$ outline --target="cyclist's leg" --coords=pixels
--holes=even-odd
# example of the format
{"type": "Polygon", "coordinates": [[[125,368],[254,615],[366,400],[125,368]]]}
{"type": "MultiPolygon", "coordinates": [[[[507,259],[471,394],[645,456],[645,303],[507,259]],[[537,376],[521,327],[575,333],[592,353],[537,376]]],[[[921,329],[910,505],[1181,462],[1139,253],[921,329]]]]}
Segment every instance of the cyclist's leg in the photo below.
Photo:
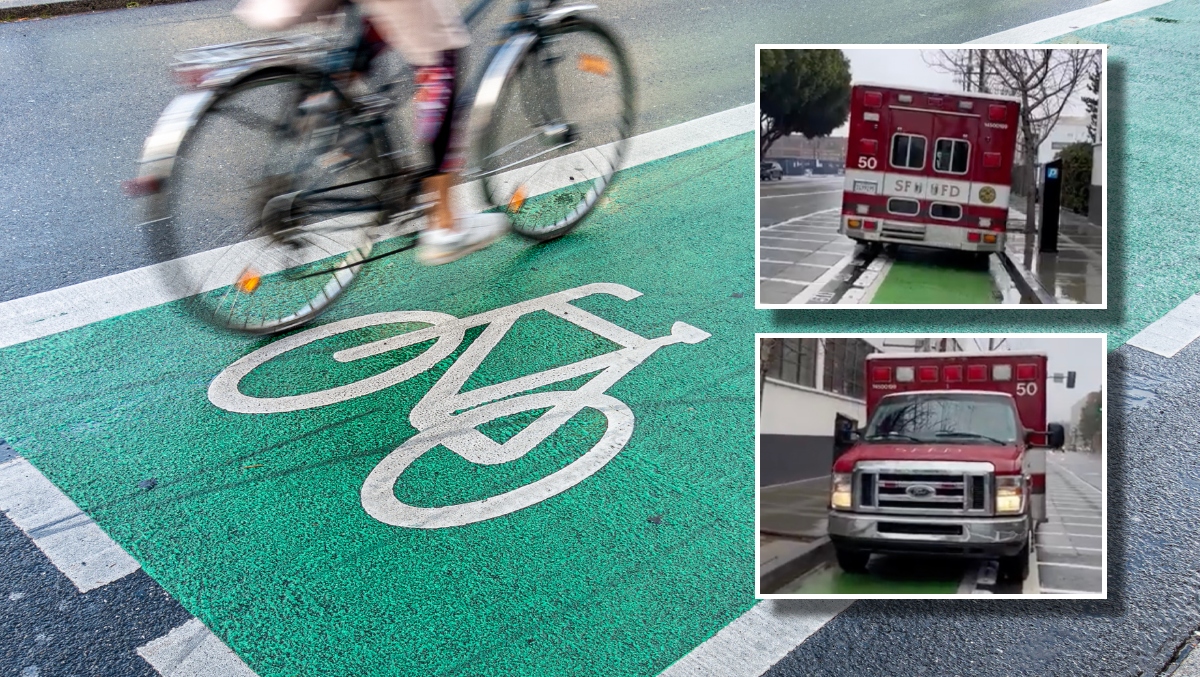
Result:
{"type": "Polygon", "coordinates": [[[450,202],[450,191],[461,169],[462,159],[460,150],[464,116],[455,106],[461,74],[462,49],[469,44],[469,38],[454,0],[358,0],[379,27],[385,38],[411,64],[417,68],[418,88],[416,106],[418,118],[416,128],[420,142],[430,146],[435,174],[426,181],[426,191],[435,197],[430,212],[430,227],[424,231],[418,257],[428,263],[445,263],[490,244],[507,230],[507,221],[501,214],[476,215],[463,219],[456,219],[450,202]]]}

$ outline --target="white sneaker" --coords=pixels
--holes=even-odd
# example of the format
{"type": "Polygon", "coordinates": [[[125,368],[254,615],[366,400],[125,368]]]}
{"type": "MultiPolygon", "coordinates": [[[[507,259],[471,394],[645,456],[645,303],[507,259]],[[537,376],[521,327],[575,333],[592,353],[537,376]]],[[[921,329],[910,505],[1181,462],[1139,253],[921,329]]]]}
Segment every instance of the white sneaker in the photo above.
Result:
{"type": "Polygon", "coordinates": [[[438,265],[454,261],[470,253],[484,248],[508,232],[509,224],[507,217],[500,213],[480,213],[456,220],[453,229],[426,229],[420,233],[417,256],[418,260],[428,265],[438,265]]]}

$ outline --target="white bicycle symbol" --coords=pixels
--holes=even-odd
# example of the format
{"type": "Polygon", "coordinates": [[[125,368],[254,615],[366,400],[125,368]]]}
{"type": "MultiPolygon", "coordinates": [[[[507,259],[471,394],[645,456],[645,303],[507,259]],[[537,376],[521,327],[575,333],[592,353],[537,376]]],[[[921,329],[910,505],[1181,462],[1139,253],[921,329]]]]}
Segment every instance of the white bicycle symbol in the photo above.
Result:
{"type": "Polygon", "coordinates": [[[628,302],[642,293],[619,284],[594,283],[460,319],[440,312],[398,311],[357,317],[310,329],[270,344],[232,363],[212,381],[207,395],[214,405],[232,412],[255,414],[288,412],[324,406],[368,395],[416,376],[446,358],[461,344],[468,328],[487,326],[411,411],[409,420],[419,432],[383,459],[366,478],[360,494],[363,509],[374,518],[390,525],[426,529],[465,525],[498,517],[531,506],[565,491],[598,471],[627,444],[636,419],[627,405],[604,392],[661,347],[677,343],[697,344],[711,335],[683,322],[674,322],[670,335],[649,340],[569,303],[594,294],[608,294],[628,302]],[[607,427],[598,443],[571,464],[535,482],[480,501],[440,507],[417,507],[398,501],[393,489],[401,474],[424,453],[440,445],[477,464],[494,465],[521,458],[586,407],[605,415],[607,427]],[[242,379],[269,360],[312,342],[365,327],[398,323],[423,323],[427,327],[332,354],[335,361],[346,363],[435,339],[435,343],[419,355],[387,371],[353,383],[306,394],[271,398],[249,397],[238,390],[242,379]],[[521,316],[543,310],[620,345],[622,349],[530,375],[461,393],[462,386],[521,316]],[[477,430],[480,425],[505,416],[542,409],[549,409],[522,431],[500,444],[477,430]],[[595,372],[600,372],[579,389],[521,393],[595,372]]]}

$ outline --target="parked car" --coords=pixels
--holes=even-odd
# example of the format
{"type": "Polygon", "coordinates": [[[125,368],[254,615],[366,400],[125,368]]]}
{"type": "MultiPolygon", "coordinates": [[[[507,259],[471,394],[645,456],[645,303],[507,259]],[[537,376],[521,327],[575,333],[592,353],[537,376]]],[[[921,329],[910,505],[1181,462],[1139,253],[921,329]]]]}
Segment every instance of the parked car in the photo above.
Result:
{"type": "Polygon", "coordinates": [[[766,181],[773,180],[781,180],[783,173],[782,167],[777,162],[769,161],[765,161],[760,164],[760,180],[766,181]]]}

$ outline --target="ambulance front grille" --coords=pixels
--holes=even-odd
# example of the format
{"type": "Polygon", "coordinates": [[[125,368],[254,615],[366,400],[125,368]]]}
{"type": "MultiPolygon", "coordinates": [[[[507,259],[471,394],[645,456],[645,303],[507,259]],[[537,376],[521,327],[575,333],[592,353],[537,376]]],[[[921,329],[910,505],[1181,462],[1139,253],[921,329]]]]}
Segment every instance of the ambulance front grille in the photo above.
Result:
{"type": "Polygon", "coordinates": [[[934,472],[929,471],[897,472],[859,472],[855,485],[858,489],[856,500],[857,508],[864,512],[899,514],[974,515],[990,514],[992,483],[990,473],[934,472]]]}

